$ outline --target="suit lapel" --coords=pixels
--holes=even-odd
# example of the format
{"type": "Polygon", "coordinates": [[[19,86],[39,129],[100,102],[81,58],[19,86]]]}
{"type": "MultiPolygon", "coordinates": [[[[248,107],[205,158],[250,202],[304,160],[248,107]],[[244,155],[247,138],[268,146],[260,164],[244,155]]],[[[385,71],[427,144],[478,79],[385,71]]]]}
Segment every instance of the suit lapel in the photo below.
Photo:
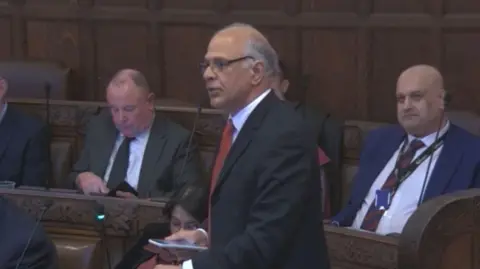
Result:
{"type": "MultiPolygon", "coordinates": [[[[370,188],[373,184],[379,174],[385,167],[395,152],[399,147],[405,137],[404,131],[398,126],[396,126],[388,137],[386,137],[387,141],[376,147],[376,152],[375,156],[365,156],[372,159],[368,161],[369,165],[364,169],[365,173],[364,175],[359,175],[363,180],[361,185],[360,183],[361,190],[361,194],[359,197],[365,198],[370,188]]],[[[379,141],[374,141],[375,144],[379,141]]]]}
{"type": "Polygon", "coordinates": [[[12,126],[14,122],[11,118],[11,113],[8,113],[9,109],[7,109],[7,111],[4,116],[1,122],[0,123],[0,161],[1,161],[6,149],[7,149],[7,145],[10,143],[10,139],[12,135],[12,126]]]}
{"type": "Polygon", "coordinates": [[[158,170],[157,163],[163,152],[164,147],[166,142],[165,133],[166,124],[162,124],[163,119],[157,114],[151,129],[148,140],[145,150],[140,172],[138,186],[137,190],[140,196],[146,192],[147,194],[151,187],[151,183],[155,181],[158,174],[158,170]]]}
{"type": "Polygon", "coordinates": [[[110,118],[107,124],[103,131],[99,132],[98,143],[99,147],[96,150],[95,156],[97,164],[92,167],[92,170],[95,174],[104,176],[109,163],[112,152],[118,136],[118,132],[110,118]]]}
{"type": "Polygon", "coordinates": [[[245,123],[238,134],[226,158],[223,166],[216,181],[216,184],[214,189],[212,195],[215,195],[217,191],[224,182],[228,177],[228,175],[236,162],[242,155],[248,147],[254,134],[258,129],[272,104],[276,101],[281,102],[271,91],[257,106],[252,112],[249,116],[245,123]]]}
{"type": "Polygon", "coordinates": [[[450,128],[445,138],[444,144],[442,150],[434,167],[430,179],[429,183],[426,188],[423,201],[425,201],[430,198],[441,195],[445,189],[457,168],[462,156],[462,151],[458,149],[456,141],[460,141],[457,137],[458,133],[457,127],[451,124],[450,128]]]}

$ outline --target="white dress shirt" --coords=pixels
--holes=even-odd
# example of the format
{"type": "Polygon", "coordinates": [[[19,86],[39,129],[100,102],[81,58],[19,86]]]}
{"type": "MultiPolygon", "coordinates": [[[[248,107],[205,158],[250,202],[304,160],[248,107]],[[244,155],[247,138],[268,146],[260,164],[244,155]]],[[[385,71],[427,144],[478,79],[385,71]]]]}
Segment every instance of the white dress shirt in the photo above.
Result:
{"type": "MultiPolygon", "coordinates": [[[[233,144],[244,125],[250,115],[262,100],[270,93],[271,89],[269,89],[260,95],[245,107],[238,112],[234,115],[230,115],[229,117],[232,121],[233,126],[232,143],[233,144]]],[[[194,269],[193,264],[191,260],[186,260],[182,265],[182,269],[194,269]]],[[[197,229],[203,232],[208,237],[208,233],[202,229],[197,229]]]]}
{"type": "MultiPolygon", "coordinates": [[[[426,175],[430,156],[418,166],[411,174],[400,186],[396,192],[391,202],[389,209],[385,211],[381,219],[377,228],[376,233],[384,235],[392,233],[402,233],[403,228],[409,218],[417,208],[418,201],[423,198],[422,188],[426,176],[426,181],[425,185],[427,186],[436,163],[443,147],[443,143],[432,155],[431,167],[427,176],[426,175]]],[[[379,174],[372,185],[367,195],[361,208],[358,212],[351,228],[360,229],[363,221],[371,205],[375,198],[376,193],[383,185],[394,168],[400,151],[404,143],[402,143],[390,159],[384,168],[379,174]]],[[[426,145],[415,153],[414,159],[421,155],[426,149],[434,143],[438,132],[436,132],[422,138],[418,138],[408,134],[408,143],[415,139],[419,139],[426,145]]],[[[438,137],[442,137],[448,130],[450,123],[448,122],[439,132],[438,137]]]]}
{"type": "MultiPolygon", "coordinates": [[[[150,132],[150,128],[148,130],[135,137],[135,139],[130,142],[129,149],[129,160],[126,178],[125,181],[135,189],[137,190],[143,159],[145,151],[149,138],[150,132]]],[[[119,134],[117,138],[111,155],[109,161],[104,178],[104,182],[108,182],[112,167],[115,160],[116,155],[122,143],[125,138],[123,135],[119,134]]]]}

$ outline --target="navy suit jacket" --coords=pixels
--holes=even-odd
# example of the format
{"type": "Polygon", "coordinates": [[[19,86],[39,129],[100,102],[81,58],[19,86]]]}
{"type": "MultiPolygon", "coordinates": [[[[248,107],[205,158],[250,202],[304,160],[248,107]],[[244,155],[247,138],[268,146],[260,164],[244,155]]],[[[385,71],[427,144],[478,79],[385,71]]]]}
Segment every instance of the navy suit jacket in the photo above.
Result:
{"type": "MultiPolygon", "coordinates": [[[[429,199],[445,194],[461,190],[480,187],[480,138],[473,135],[453,124],[451,124],[445,138],[444,145],[439,157],[434,167],[432,167],[432,174],[425,191],[423,202],[429,199]]],[[[370,133],[365,142],[360,158],[359,169],[354,179],[351,194],[348,203],[332,220],[337,222],[342,226],[348,226],[352,225],[358,211],[361,207],[366,196],[373,182],[406,137],[405,131],[398,125],[394,125],[375,130],[370,133]]]]}
{"type": "Polygon", "coordinates": [[[43,122],[34,118],[28,116],[18,111],[13,106],[8,106],[5,114],[0,123],[0,180],[15,181],[17,185],[36,186],[45,186],[50,173],[49,142],[49,138],[46,126],[43,122]]]}
{"type": "Polygon", "coordinates": [[[0,268],[5,269],[14,269],[22,254],[32,233],[35,232],[26,251],[19,268],[24,269],[54,269],[58,268],[58,259],[56,249],[52,242],[48,237],[41,224],[34,228],[36,220],[16,206],[1,196],[0,199],[0,268]]]}

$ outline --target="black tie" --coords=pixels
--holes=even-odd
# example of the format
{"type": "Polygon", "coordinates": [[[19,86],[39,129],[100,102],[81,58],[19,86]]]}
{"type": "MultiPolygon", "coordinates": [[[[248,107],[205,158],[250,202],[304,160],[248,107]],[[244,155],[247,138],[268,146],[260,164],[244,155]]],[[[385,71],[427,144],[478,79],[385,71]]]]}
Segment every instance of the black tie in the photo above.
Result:
{"type": "Polygon", "coordinates": [[[123,141],[118,149],[110,174],[107,185],[110,190],[115,188],[126,179],[127,172],[128,168],[130,151],[130,142],[136,138],[125,137],[123,141]]]}

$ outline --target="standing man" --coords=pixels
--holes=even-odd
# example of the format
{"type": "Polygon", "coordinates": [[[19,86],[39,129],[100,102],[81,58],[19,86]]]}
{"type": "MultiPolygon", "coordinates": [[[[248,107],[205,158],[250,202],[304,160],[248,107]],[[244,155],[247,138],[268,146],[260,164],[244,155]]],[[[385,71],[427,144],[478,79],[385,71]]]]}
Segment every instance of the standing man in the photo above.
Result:
{"type": "Polygon", "coordinates": [[[264,36],[250,25],[235,24],[218,31],[209,43],[202,71],[212,106],[228,112],[230,117],[225,127],[211,177],[210,213],[208,235],[201,230],[179,232],[166,239],[184,238],[197,243],[209,240],[209,249],[199,253],[179,266],[159,265],[155,268],[212,269],[278,269],[314,268],[329,269],[329,263],[322,225],[321,186],[315,138],[302,119],[289,104],[281,101],[269,88],[272,76],[278,72],[278,56],[264,36]]]}
{"type": "Polygon", "coordinates": [[[106,98],[110,108],[92,119],[87,129],[84,148],[77,163],[73,167],[69,182],[73,183],[85,193],[107,193],[121,184],[128,183],[133,191],[117,191],[115,195],[127,198],[132,197],[137,193],[140,198],[169,196],[177,191],[189,180],[195,180],[202,175],[202,165],[196,148],[193,143],[189,143],[191,132],[155,112],[154,96],[143,74],[136,70],[126,69],[118,72],[108,85],[106,98]]]}
{"type": "Polygon", "coordinates": [[[50,176],[49,137],[46,124],[40,120],[28,116],[24,114],[12,107],[8,106],[5,97],[8,91],[8,82],[4,79],[0,77],[0,180],[11,181],[15,182],[17,186],[21,185],[30,186],[38,186],[45,187],[50,176]]]}

